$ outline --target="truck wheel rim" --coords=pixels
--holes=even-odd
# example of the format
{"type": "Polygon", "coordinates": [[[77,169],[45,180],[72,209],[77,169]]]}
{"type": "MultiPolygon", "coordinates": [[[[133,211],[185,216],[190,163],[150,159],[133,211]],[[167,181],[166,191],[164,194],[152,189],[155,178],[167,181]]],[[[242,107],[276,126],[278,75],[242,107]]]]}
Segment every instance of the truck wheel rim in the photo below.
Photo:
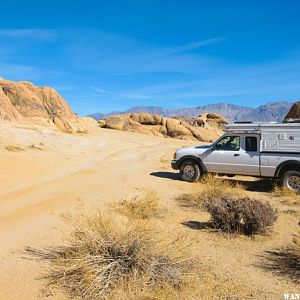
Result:
{"type": "Polygon", "coordinates": [[[290,176],[287,181],[287,185],[290,189],[299,191],[300,189],[300,177],[298,176],[290,176]]]}
{"type": "Polygon", "coordinates": [[[188,165],[189,166],[185,166],[183,170],[183,176],[188,179],[192,179],[194,177],[195,173],[195,172],[193,167],[188,165]]]}

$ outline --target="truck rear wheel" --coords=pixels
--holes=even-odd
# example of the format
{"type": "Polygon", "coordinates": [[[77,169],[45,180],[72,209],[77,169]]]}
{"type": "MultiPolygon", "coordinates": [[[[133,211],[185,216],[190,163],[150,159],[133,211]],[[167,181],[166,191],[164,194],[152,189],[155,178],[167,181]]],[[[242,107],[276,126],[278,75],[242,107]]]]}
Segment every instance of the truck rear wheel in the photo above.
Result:
{"type": "Polygon", "coordinates": [[[180,167],[180,172],[181,178],[185,181],[190,182],[194,182],[199,180],[202,174],[200,173],[202,173],[197,163],[191,160],[187,160],[182,163],[180,167]]]}
{"type": "Polygon", "coordinates": [[[287,188],[297,193],[300,193],[300,172],[298,171],[288,171],[284,173],[282,177],[282,183],[283,187],[287,188]]]}

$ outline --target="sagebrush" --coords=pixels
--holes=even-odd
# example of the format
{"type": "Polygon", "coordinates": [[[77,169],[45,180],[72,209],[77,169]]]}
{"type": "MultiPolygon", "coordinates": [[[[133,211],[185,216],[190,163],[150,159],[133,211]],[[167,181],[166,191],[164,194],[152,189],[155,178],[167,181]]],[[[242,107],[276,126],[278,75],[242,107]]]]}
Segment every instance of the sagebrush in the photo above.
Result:
{"type": "Polygon", "coordinates": [[[251,235],[257,233],[264,233],[268,227],[272,225],[277,218],[277,211],[268,203],[264,203],[258,200],[245,197],[241,198],[229,197],[221,197],[212,201],[204,201],[202,206],[211,216],[211,224],[216,228],[227,233],[242,233],[246,235],[251,235]]]}

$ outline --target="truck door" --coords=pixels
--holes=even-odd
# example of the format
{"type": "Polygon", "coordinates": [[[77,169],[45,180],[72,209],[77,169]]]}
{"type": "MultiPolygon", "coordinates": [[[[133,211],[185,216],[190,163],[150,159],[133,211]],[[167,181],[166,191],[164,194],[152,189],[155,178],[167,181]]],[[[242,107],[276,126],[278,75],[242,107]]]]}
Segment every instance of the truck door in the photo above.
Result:
{"type": "Polygon", "coordinates": [[[207,168],[209,172],[223,173],[228,174],[242,174],[242,153],[244,152],[241,146],[242,139],[240,135],[226,135],[219,140],[214,146],[212,150],[207,152],[206,156],[201,158],[207,168]]]}
{"type": "Polygon", "coordinates": [[[243,139],[242,146],[241,159],[242,157],[242,169],[244,174],[247,175],[260,175],[260,151],[259,147],[260,143],[260,136],[258,135],[249,135],[245,134],[243,139]]]}

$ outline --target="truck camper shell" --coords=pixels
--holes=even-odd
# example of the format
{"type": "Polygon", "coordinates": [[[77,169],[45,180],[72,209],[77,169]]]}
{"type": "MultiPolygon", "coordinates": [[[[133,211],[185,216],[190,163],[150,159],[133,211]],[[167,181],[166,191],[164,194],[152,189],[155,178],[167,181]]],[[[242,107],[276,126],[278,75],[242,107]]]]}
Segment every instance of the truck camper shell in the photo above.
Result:
{"type": "Polygon", "coordinates": [[[252,123],[247,122],[243,123],[239,123],[229,124],[224,126],[224,131],[229,134],[255,134],[260,136],[260,150],[262,153],[266,152],[287,153],[291,153],[300,154],[300,123],[252,123]]]}

